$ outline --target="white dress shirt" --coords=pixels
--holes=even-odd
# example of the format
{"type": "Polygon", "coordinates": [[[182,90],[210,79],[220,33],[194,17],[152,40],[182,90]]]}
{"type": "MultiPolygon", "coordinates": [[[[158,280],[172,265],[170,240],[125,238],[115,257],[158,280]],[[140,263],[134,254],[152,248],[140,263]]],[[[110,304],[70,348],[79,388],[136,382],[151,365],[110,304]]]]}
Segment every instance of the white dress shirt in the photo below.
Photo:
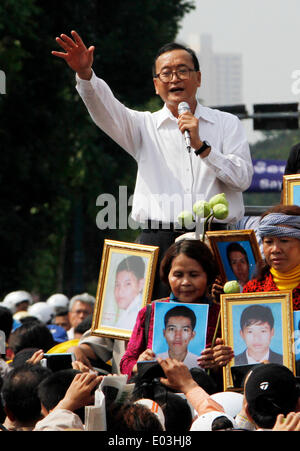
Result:
{"type": "MultiPolygon", "coordinates": [[[[197,359],[201,356],[192,353],[188,351],[184,360],[183,361],[184,365],[185,365],[190,369],[196,367],[200,368],[197,359]]],[[[170,357],[168,352],[169,351],[158,354],[157,354],[156,358],[160,357],[160,358],[164,360],[170,357]]]]}
{"type": "Polygon", "coordinates": [[[134,328],[136,321],[137,315],[140,309],[143,307],[142,302],[142,295],[140,294],[135,297],[135,298],[130,304],[127,309],[120,309],[118,318],[114,326],[112,327],[118,328],[125,329],[129,330],[134,328]]]}
{"type": "Polygon", "coordinates": [[[176,223],[178,214],[183,210],[192,211],[193,204],[198,200],[209,200],[214,194],[225,193],[229,204],[229,216],[222,222],[235,223],[244,215],[242,192],[250,186],[253,173],[252,161],[246,135],[239,119],[234,115],[205,107],[198,103],[195,114],[199,121],[199,135],[202,141],[207,140],[211,146],[211,153],[205,159],[195,155],[193,150],[189,153],[186,148],[184,138],[178,127],[177,120],[166,106],[156,112],[140,112],[127,108],[116,99],[107,84],[93,73],[92,77],[89,81],[80,79],[77,75],[77,89],[95,123],[137,161],[138,169],[131,215],[136,222],[141,223],[151,219],[167,223],[172,222],[176,223]]]}

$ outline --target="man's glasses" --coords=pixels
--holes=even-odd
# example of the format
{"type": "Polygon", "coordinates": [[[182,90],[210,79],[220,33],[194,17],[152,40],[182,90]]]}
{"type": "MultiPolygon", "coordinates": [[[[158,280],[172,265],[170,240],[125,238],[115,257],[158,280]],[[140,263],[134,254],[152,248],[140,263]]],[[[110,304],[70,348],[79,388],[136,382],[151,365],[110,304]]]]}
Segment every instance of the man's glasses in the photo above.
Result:
{"type": "Polygon", "coordinates": [[[173,71],[169,70],[164,70],[158,74],[157,74],[153,77],[158,78],[164,83],[167,83],[173,80],[173,74],[176,74],[177,78],[181,80],[186,80],[190,78],[190,73],[196,71],[196,69],[185,68],[181,68],[173,71]]]}

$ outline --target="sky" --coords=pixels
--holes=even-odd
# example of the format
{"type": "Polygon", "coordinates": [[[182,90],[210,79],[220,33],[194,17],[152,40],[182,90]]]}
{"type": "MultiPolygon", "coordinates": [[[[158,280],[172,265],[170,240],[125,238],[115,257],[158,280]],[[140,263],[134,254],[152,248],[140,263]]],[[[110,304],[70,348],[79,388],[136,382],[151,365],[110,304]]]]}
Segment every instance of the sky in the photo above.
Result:
{"type": "Polygon", "coordinates": [[[175,41],[186,43],[196,50],[196,43],[200,41],[201,34],[211,34],[214,53],[238,53],[242,55],[243,65],[243,102],[247,107],[249,113],[253,112],[253,103],[284,103],[300,101],[300,83],[296,81],[300,79],[300,0],[195,0],[196,9],[185,16],[181,23],[181,29],[175,41]]]}

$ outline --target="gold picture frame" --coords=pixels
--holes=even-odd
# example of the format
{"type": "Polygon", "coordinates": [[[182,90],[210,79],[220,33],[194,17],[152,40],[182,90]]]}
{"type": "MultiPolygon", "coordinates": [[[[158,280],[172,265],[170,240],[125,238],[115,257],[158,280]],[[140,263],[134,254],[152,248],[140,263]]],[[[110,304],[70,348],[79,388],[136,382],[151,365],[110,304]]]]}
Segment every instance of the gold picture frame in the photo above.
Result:
{"type": "Polygon", "coordinates": [[[282,191],[283,193],[282,197],[282,201],[284,205],[296,205],[300,206],[300,174],[292,174],[288,175],[284,175],[283,178],[283,187],[282,191]]]}
{"type": "MultiPolygon", "coordinates": [[[[260,321],[261,326],[269,321],[270,315],[274,322],[270,328],[270,332],[273,330],[273,335],[270,334],[269,351],[269,362],[280,363],[286,366],[295,374],[295,362],[293,338],[294,323],[293,318],[293,310],[292,291],[273,291],[271,292],[237,293],[233,294],[225,294],[221,295],[221,319],[222,335],[225,344],[232,347],[234,352],[235,356],[223,369],[223,374],[224,390],[229,390],[234,388],[231,369],[234,366],[253,364],[253,361],[243,360],[246,356],[246,349],[251,355],[251,346],[245,337],[245,330],[243,334],[241,330],[242,329],[247,314],[252,319],[254,314],[258,316],[262,314],[261,310],[263,309],[264,320],[260,321]],[[253,307],[259,305],[260,309],[255,308],[256,312],[253,312],[253,307]],[[270,312],[266,314],[266,310],[270,312]]],[[[261,331],[266,335],[266,330],[261,331]]],[[[253,330],[248,331],[253,334],[253,330]]],[[[260,348],[260,352],[264,351],[260,348]]]]}
{"type": "Polygon", "coordinates": [[[239,247],[242,254],[247,254],[246,260],[248,260],[248,280],[250,280],[254,273],[257,263],[262,260],[262,256],[260,250],[254,230],[251,229],[247,230],[236,230],[214,231],[207,231],[206,234],[212,251],[215,257],[220,270],[221,277],[224,283],[230,280],[238,280],[238,276],[233,272],[234,270],[229,260],[229,252],[230,250],[229,245],[234,245],[235,249],[234,250],[239,252],[239,247]]]}
{"type": "Polygon", "coordinates": [[[111,240],[104,240],[103,250],[96,296],[96,301],[92,320],[91,333],[93,335],[110,338],[129,340],[133,329],[138,311],[147,304],[151,302],[151,298],[159,249],[159,247],[111,240]]]}

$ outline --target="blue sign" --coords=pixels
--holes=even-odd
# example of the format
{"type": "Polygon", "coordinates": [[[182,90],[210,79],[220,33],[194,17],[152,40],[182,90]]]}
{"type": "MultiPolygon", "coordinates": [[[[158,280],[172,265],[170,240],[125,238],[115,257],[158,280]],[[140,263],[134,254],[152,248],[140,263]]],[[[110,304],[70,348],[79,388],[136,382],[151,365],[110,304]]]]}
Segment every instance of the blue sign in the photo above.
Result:
{"type": "Polygon", "coordinates": [[[282,188],[283,175],[285,170],[286,160],[252,160],[254,169],[254,173],[251,185],[246,192],[281,192],[282,188]]]}

